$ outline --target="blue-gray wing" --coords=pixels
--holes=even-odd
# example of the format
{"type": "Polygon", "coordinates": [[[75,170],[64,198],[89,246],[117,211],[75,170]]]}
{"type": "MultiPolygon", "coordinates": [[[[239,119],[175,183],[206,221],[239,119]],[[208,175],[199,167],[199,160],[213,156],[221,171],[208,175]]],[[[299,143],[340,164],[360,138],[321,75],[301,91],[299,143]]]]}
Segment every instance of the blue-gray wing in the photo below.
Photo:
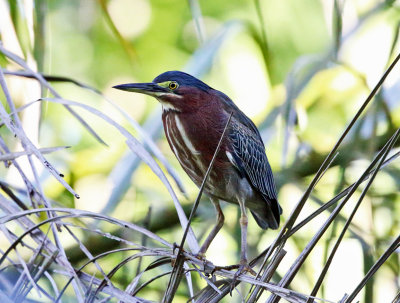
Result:
{"type": "Polygon", "coordinates": [[[239,170],[247,176],[253,186],[264,196],[271,201],[277,200],[277,193],[272,171],[265,152],[265,148],[259,133],[249,128],[238,121],[233,120],[231,123],[231,130],[229,135],[233,144],[235,161],[239,170]]]}
{"type": "Polygon", "coordinates": [[[282,210],[277,200],[277,193],[273,176],[272,171],[265,152],[265,148],[257,128],[254,124],[233,102],[228,96],[218,91],[214,91],[221,101],[224,108],[227,114],[234,112],[230,123],[229,136],[233,150],[231,162],[238,170],[241,175],[246,178],[255,190],[260,193],[265,203],[261,208],[254,209],[250,209],[256,221],[261,228],[265,229],[269,228],[276,229],[279,227],[280,217],[282,210]]]}
{"type": "Polygon", "coordinates": [[[251,129],[235,119],[231,123],[231,130],[229,134],[233,148],[233,163],[243,176],[247,178],[255,190],[259,192],[263,198],[265,204],[259,208],[255,209],[250,209],[256,221],[261,228],[265,229],[269,228],[276,229],[279,227],[280,217],[282,210],[277,200],[277,193],[273,176],[265,151],[264,145],[257,129],[251,121],[251,129]]]}

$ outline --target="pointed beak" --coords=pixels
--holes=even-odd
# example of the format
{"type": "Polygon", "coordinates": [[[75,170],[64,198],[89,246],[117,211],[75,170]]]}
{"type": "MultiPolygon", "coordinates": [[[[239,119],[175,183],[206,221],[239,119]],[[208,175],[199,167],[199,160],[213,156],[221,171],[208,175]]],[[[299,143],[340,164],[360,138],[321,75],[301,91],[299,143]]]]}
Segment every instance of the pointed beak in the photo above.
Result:
{"type": "Polygon", "coordinates": [[[152,83],[132,83],[124,84],[113,86],[113,88],[126,91],[139,93],[146,94],[151,96],[156,97],[162,94],[168,93],[169,91],[165,88],[162,87],[155,83],[150,82],[152,83]]]}

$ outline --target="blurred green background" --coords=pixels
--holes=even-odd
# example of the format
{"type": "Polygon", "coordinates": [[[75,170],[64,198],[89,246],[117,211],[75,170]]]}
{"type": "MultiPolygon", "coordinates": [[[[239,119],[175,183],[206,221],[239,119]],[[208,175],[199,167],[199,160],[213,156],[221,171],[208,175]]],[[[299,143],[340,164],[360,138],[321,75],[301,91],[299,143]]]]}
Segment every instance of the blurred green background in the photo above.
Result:
{"type": "MultiPolygon", "coordinates": [[[[212,87],[226,93],[259,126],[277,182],[284,221],[289,215],[324,159],[371,90],[400,49],[398,40],[400,9],[398,1],[336,1],[340,7],[334,10],[334,1],[300,0],[279,1],[211,0],[193,1],[171,0],[90,0],[12,1],[0,0],[0,40],[5,48],[25,59],[31,68],[45,74],[68,77],[97,89],[103,96],[70,83],[54,83],[54,87],[63,98],[93,106],[124,126],[143,142],[142,136],[105,98],[111,99],[144,128],[173,167],[187,192],[187,198],[181,193],[171,177],[167,174],[187,214],[199,191],[185,174],[174,157],[161,130],[160,105],[152,98],[111,89],[113,85],[130,82],[148,82],[166,70],[184,70],[199,77],[212,87]],[[196,3],[201,9],[201,13],[195,9],[196,3]]],[[[81,197],[78,201],[45,171],[41,172],[45,193],[57,205],[105,213],[116,218],[142,224],[151,206],[149,229],[171,242],[179,242],[182,232],[170,195],[160,179],[127,149],[124,138],[108,124],[86,111],[76,109],[108,145],[101,144],[59,104],[44,102],[25,109],[21,117],[26,131],[39,147],[68,146],[72,148],[51,154],[47,158],[65,175],[65,179],[81,197]]],[[[352,290],[400,231],[400,164],[396,160],[380,173],[366,196],[336,257],[318,297],[336,301],[352,290]]],[[[343,189],[357,180],[377,152],[400,124],[400,68],[396,67],[373,102],[345,140],[334,163],[318,184],[299,217],[304,218],[343,189]]],[[[239,209],[235,206],[223,204],[226,221],[224,227],[210,247],[207,258],[219,266],[237,263],[240,249],[239,209]]],[[[390,302],[399,290],[400,259],[397,252],[378,272],[362,293],[361,302],[390,302]]],[[[331,246],[343,226],[343,220],[338,220],[316,248],[290,287],[308,294],[315,283],[331,246]]],[[[325,212],[288,240],[287,253],[274,280],[286,272],[294,260],[328,216],[325,212]]],[[[7,82],[17,108],[48,94],[36,81],[7,75],[7,82]]],[[[252,218],[249,224],[250,257],[254,257],[271,243],[278,231],[261,231],[252,218]]],[[[213,206],[203,197],[193,225],[197,238],[205,234],[215,219],[213,206]]],[[[77,234],[93,254],[119,247],[121,243],[77,230],[77,234]]],[[[164,276],[137,295],[150,300],[160,301],[168,278],[164,276]]],[[[71,264],[81,264],[86,258],[71,238],[61,233],[71,264]]],[[[123,288],[133,279],[137,264],[133,262],[117,273],[112,281],[123,288]]],[[[17,186],[24,186],[14,168],[6,169],[1,167],[1,178],[17,186]]],[[[139,235],[125,233],[102,223],[97,226],[134,242],[140,241],[139,235]]],[[[106,259],[101,266],[109,270],[129,253],[122,253],[106,259]]],[[[14,71],[20,68],[3,56],[0,60],[1,67],[14,71]]],[[[362,189],[360,189],[341,213],[347,218],[362,189]]],[[[18,142],[2,128],[0,134],[18,151],[18,142]]],[[[189,292],[182,286],[174,302],[186,302],[189,292]]],[[[241,302],[238,294],[226,298],[226,302],[241,302]]],[[[205,287],[205,282],[195,277],[197,288],[205,287]]],[[[0,238],[0,248],[9,245],[5,238],[0,238]]]]}

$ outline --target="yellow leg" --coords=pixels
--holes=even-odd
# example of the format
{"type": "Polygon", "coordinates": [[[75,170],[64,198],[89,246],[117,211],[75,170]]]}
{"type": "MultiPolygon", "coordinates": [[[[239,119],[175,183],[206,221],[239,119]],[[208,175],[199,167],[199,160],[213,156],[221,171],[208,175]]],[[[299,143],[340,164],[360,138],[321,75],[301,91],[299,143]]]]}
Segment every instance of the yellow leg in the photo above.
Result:
{"type": "Polygon", "coordinates": [[[244,201],[240,201],[239,203],[241,212],[240,222],[241,230],[241,253],[240,264],[243,265],[247,265],[247,233],[248,219],[247,215],[244,201]]]}
{"type": "Polygon", "coordinates": [[[237,278],[244,272],[248,272],[255,276],[256,272],[249,266],[247,256],[247,231],[248,221],[247,212],[245,206],[245,201],[239,200],[240,209],[241,213],[240,221],[241,231],[241,254],[239,267],[236,273],[235,273],[231,283],[230,293],[232,293],[233,288],[235,287],[237,278]]]}
{"type": "Polygon", "coordinates": [[[247,230],[248,222],[247,211],[245,207],[245,202],[240,200],[239,205],[240,205],[241,215],[240,219],[241,233],[241,252],[240,265],[238,270],[235,276],[234,280],[244,271],[256,275],[255,271],[250,267],[248,263],[247,248],[247,230]]]}

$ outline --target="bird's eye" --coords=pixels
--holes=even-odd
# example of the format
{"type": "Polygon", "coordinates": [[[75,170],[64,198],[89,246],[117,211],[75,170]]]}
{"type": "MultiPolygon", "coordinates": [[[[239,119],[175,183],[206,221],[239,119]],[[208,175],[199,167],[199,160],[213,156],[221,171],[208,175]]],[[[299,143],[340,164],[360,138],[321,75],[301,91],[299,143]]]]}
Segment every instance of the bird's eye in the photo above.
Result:
{"type": "Polygon", "coordinates": [[[179,85],[175,82],[170,82],[169,85],[169,89],[173,90],[177,88],[178,86],[179,85]]]}

